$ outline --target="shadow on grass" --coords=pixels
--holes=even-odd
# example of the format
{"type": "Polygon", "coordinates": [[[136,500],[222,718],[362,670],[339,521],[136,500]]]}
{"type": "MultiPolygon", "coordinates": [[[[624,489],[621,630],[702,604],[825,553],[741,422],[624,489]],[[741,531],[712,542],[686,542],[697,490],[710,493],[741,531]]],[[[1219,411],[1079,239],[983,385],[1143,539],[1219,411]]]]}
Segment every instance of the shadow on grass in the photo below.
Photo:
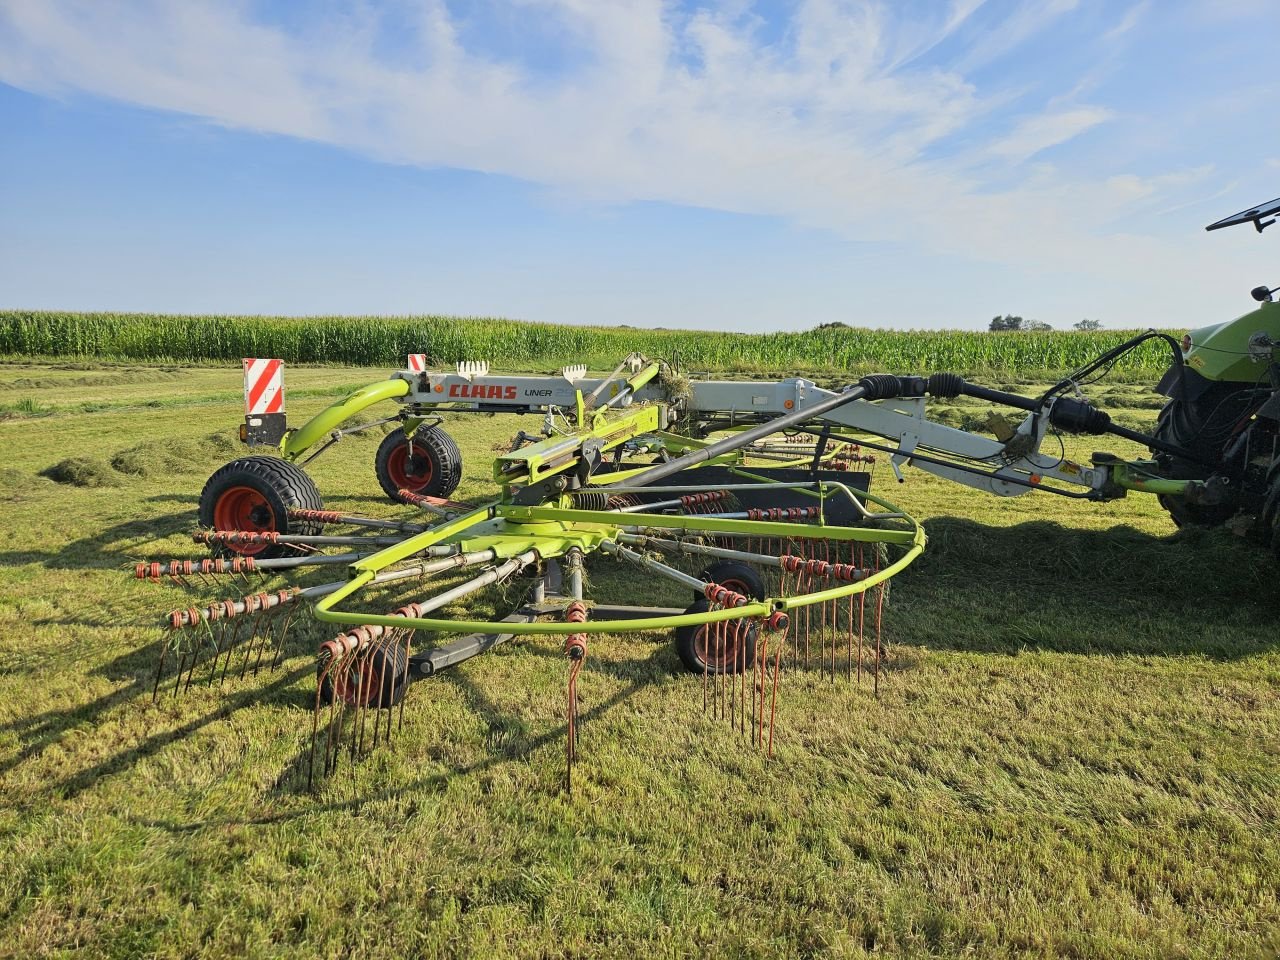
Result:
{"type": "MultiPolygon", "coordinates": [[[[888,617],[891,638],[899,644],[980,653],[1016,654],[1029,649],[1098,656],[1195,656],[1224,660],[1248,657],[1276,649],[1275,623],[1280,601],[1273,589],[1277,561],[1268,551],[1221,531],[1188,530],[1163,539],[1126,527],[1086,531],[1043,520],[1000,528],[951,517],[928,522],[930,545],[924,556],[895,582],[888,617]]],[[[523,758],[565,736],[564,724],[536,736],[492,699],[464,672],[448,671],[434,681],[452,684],[487,728],[487,758],[357,799],[239,823],[264,824],[325,810],[352,809],[369,800],[391,798],[411,791],[442,788],[452,779],[523,758]]],[[[150,696],[155,647],[131,651],[94,671],[129,684],[84,706],[24,718],[9,725],[28,743],[0,769],[1,773],[36,755],[74,728],[93,723],[125,700],[150,696]]],[[[310,666],[276,677],[267,686],[227,693],[220,706],[173,729],[157,733],[48,788],[54,796],[76,796],[100,779],[241,708],[268,699],[278,699],[310,666]]],[[[668,643],[640,661],[602,657],[588,660],[588,671],[607,673],[626,687],[582,713],[589,724],[646,687],[682,673],[668,643]]],[[[309,743],[277,778],[275,793],[288,795],[306,791],[309,743]]],[[[557,650],[527,644],[536,655],[563,660],[557,650]]],[[[181,832],[211,824],[152,824],[181,832]]],[[[304,716],[311,699],[304,694],[296,698],[304,716]]]]}
{"type": "MultiPolygon", "coordinates": [[[[281,699],[280,689],[313,667],[304,668],[264,687],[236,692],[231,684],[262,673],[277,673],[280,664],[300,653],[315,649],[317,637],[328,630],[317,630],[313,620],[292,624],[285,637],[285,643],[277,658],[275,649],[244,637],[225,655],[215,662],[210,649],[190,667],[190,672],[178,673],[178,657],[165,652],[164,670],[160,670],[162,655],[170,641],[169,631],[157,628],[157,640],[126,652],[88,672],[124,685],[90,702],[17,718],[0,725],[0,731],[14,731],[21,745],[15,755],[0,762],[0,776],[5,774],[53,746],[76,729],[98,725],[114,709],[130,702],[163,704],[169,698],[182,695],[189,690],[213,687],[229,692],[227,704],[181,732],[189,732],[240,707],[265,699],[281,699]]],[[[117,755],[116,767],[122,767],[127,754],[148,755],[142,748],[131,747],[117,755]]],[[[299,707],[310,708],[310,695],[290,695],[299,707]]],[[[78,774],[66,783],[76,784],[82,775],[78,774]]]]}
{"type": "Polygon", "coordinates": [[[73,799],[96,784],[98,780],[131,766],[140,760],[154,755],[168,745],[191,734],[212,723],[226,718],[238,710],[280,696],[289,687],[314,669],[309,665],[282,673],[265,687],[249,689],[227,694],[217,707],[174,728],[162,731],[148,737],[141,743],[132,745],[75,774],[59,784],[50,787],[49,793],[64,799],[73,799]]]}
{"type": "MultiPolygon", "coordinates": [[[[406,794],[444,789],[453,779],[485,771],[505,763],[525,760],[538,750],[558,742],[563,744],[567,735],[567,723],[561,723],[540,734],[531,734],[523,722],[499,706],[462,672],[446,671],[431,680],[450,683],[460,691],[467,706],[487,724],[486,745],[488,756],[469,764],[459,765],[396,787],[376,791],[357,799],[309,806],[305,809],[241,820],[209,821],[181,824],[163,821],[134,820],[139,824],[179,833],[226,825],[269,825],[325,812],[356,810],[365,803],[394,799],[406,794]]],[[[308,771],[316,764],[314,783],[322,782],[318,766],[322,761],[324,732],[321,727],[321,741],[313,751],[309,741],[277,779],[273,793],[277,795],[308,795],[312,789],[308,771]]],[[[582,711],[578,717],[580,745],[583,731],[590,731],[591,724],[668,674],[665,669],[653,667],[606,699],[582,711]]],[[[652,664],[661,651],[657,652],[637,665],[652,664]]],[[[339,762],[342,767],[353,761],[344,755],[339,762]]]]}
{"type": "Polygon", "coordinates": [[[52,551],[0,551],[0,565],[13,565],[38,563],[49,569],[67,570],[96,569],[115,567],[122,569],[130,562],[143,559],[140,553],[148,548],[140,541],[156,541],[176,534],[194,532],[196,513],[192,510],[131,520],[103,529],[94,530],[93,535],[74,540],[52,551]],[[130,541],[130,547],[121,546],[124,541],[130,541]]]}
{"type": "Polygon", "coordinates": [[[923,556],[894,581],[888,622],[896,642],[975,652],[1016,653],[1027,648],[1096,655],[1198,656],[1225,660],[1253,656],[1276,648],[1278,638],[1274,626],[1280,611],[1280,598],[1273,589],[1278,560],[1267,549],[1222,530],[1186,529],[1171,537],[1156,537],[1121,525],[1105,530],[1084,530],[1042,520],[999,528],[953,517],[926,522],[929,544],[923,556]]]}

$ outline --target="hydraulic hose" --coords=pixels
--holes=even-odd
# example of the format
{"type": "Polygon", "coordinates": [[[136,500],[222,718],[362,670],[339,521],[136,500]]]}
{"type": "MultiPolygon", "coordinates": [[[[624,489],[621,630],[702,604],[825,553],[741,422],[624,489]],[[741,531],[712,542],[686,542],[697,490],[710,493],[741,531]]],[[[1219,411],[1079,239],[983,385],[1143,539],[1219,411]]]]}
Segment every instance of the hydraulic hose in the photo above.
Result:
{"type": "MultiPolygon", "coordinates": [[[[1109,415],[1086,401],[1072,397],[1059,397],[1049,409],[1049,421],[1052,425],[1069,433],[1097,435],[1106,433],[1121,437],[1193,462],[1206,463],[1201,457],[1182,447],[1115,424],[1109,415]]],[[[962,376],[952,373],[936,373],[927,377],[926,390],[930,395],[941,398],[952,398],[963,395],[1006,405],[1031,412],[1039,411],[1052,395],[1052,391],[1038,400],[1029,398],[968,383],[962,376]]]]}

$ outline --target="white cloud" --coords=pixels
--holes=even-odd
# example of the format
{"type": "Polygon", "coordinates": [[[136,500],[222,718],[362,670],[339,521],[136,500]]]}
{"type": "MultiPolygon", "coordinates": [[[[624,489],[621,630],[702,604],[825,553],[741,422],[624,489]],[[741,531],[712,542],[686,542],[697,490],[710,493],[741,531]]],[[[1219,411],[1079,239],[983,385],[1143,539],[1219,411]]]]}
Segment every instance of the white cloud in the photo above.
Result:
{"type": "Polygon", "coordinates": [[[1022,162],[1111,118],[1106,107],[1055,103],[1040,113],[1027,113],[1004,138],[992,141],[983,125],[1010,94],[1002,89],[980,91],[964,72],[1006,54],[1075,8],[1077,0],[1026,3],[971,45],[957,68],[925,67],[922,56],[973,20],[981,0],[959,0],[932,23],[904,23],[894,3],[865,0],[801,0],[780,41],[764,42],[761,21],[742,5],[683,15],[658,0],[520,0],[516,13],[554,20],[582,55],[564,74],[547,77],[466,47],[444,0],[402,6],[411,25],[394,63],[377,54],[378,14],[364,7],[340,20],[312,24],[303,35],[253,21],[245,5],[201,0],[0,0],[0,81],[46,93],[84,92],[208,119],[219,124],[316,140],[396,163],[456,167],[513,176],[607,203],[643,199],[778,216],[863,239],[907,240],[968,257],[1105,272],[1118,270],[1118,244],[1169,261],[1159,242],[1096,236],[1127,205],[1164,188],[1163,182],[1075,178],[1022,162]],[[964,152],[944,149],[951,137],[969,141],[964,152]]]}
{"type": "Polygon", "coordinates": [[[1081,107],[1075,109],[1043,114],[1026,118],[1008,135],[992,144],[989,151],[997,156],[1016,161],[1024,160],[1044,150],[1067,141],[1111,118],[1110,111],[1095,107],[1081,107]]]}

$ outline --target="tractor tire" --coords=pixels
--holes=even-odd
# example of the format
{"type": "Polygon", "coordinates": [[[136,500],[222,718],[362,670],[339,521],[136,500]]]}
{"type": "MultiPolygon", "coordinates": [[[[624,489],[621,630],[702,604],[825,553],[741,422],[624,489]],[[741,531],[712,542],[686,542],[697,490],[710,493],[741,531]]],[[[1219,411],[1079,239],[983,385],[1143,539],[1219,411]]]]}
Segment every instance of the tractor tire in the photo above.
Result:
{"type": "Polygon", "coordinates": [[[1280,464],[1273,467],[1259,523],[1252,533],[1262,545],[1268,546],[1280,560],[1280,464]]]}
{"type": "Polygon", "coordinates": [[[332,671],[326,674],[322,664],[317,669],[320,703],[327,705],[338,701],[347,705],[387,709],[400,703],[404,697],[409,683],[409,669],[407,652],[402,642],[381,639],[376,641],[368,653],[342,675],[335,677],[332,671]]]}
{"type": "Polygon", "coordinates": [[[423,496],[447,497],[456,490],[462,475],[462,456],[453,438],[437,426],[424,429],[420,429],[410,438],[402,430],[396,429],[382,441],[375,458],[375,468],[379,484],[390,499],[400,503],[398,492],[401,488],[423,496]]]}
{"type": "MultiPolygon", "coordinates": [[[[1176,444],[1213,462],[1218,462],[1232,434],[1232,427],[1247,410],[1248,397],[1232,398],[1242,392],[1240,384],[1216,383],[1193,401],[1174,397],[1161,409],[1153,435],[1158,439],[1176,444]]],[[[1221,526],[1237,512],[1237,504],[1206,505],[1188,504],[1183,498],[1161,495],[1157,498],[1177,526],[1221,526]]],[[[1211,468],[1189,460],[1162,453],[1156,453],[1163,474],[1172,479],[1205,479],[1212,473],[1211,468]]]]}
{"type": "MultiPolygon", "coordinates": [[[[298,534],[318,534],[322,526],[313,522],[301,522],[288,518],[290,509],[322,510],[323,501],[313,481],[298,465],[277,457],[256,455],[241,458],[226,464],[211,475],[200,495],[198,516],[201,527],[214,530],[241,530],[298,534]]],[[[215,555],[238,555],[264,559],[299,555],[306,551],[274,544],[212,544],[211,548],[215,555]]]]}
{"type": "MultiPolygon", "coordinates": [[[[766,595],[766,587],[763,577],[756,569],[745,563],[734,561],[719,561],[703,571],[700,576],[703,580],[716,582],[729,589],[755,600],[763,600],[766,595]]],[[[694,592],[694,600],[703,598],[705,594],[694,592]]]]}
{"type": "MultiPolygon", "coordinates": [[[[737,674],[741,670],[749,669],[754,660],[758,633],[757,623],[742,620],[731,620],[716,624],[680,627],[675,630],[675,646],[680,659],[688,671],[697,675],[737,674]]],[[[696,601],[686,610],[686,614],[703,613],[710,609],[710,602],[704,598],[696,601]]]]}

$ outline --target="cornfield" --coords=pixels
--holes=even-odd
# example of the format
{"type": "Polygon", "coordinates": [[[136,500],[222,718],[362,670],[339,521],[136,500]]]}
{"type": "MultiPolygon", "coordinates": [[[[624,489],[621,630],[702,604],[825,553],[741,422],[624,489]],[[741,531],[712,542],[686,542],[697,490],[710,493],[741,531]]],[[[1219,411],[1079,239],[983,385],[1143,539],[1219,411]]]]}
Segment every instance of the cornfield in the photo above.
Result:
{"type": "MultiPolygon", "coordinates": [[[[567,326],[499,319],[434,316],[398,317],[320,317],[208,316],[0,311],[0,355],[180,362],[238,361],[243,357],[279,357],[291,363],[394,367],[403,365],[407,353],[425,353],[433,365],[450,365],[461,360],[487,360],[498,367],[520,370],[549,368],[568,363],[584,363],[593,368],[611,367],[630,351],[680,361],[693,370],[754,371],[1000,372],[1021,375],[1054,374],[1073,369],[1132,335],[1133,331],[998,333],[966,331],[892,331],[841,327],[762,334],[620,327],[567,326]]],[[[1114,370],[1133,376],[1157,375],[1169,362],[1168,349],[1155,341],[1123,357],[1114,370]]]]}

